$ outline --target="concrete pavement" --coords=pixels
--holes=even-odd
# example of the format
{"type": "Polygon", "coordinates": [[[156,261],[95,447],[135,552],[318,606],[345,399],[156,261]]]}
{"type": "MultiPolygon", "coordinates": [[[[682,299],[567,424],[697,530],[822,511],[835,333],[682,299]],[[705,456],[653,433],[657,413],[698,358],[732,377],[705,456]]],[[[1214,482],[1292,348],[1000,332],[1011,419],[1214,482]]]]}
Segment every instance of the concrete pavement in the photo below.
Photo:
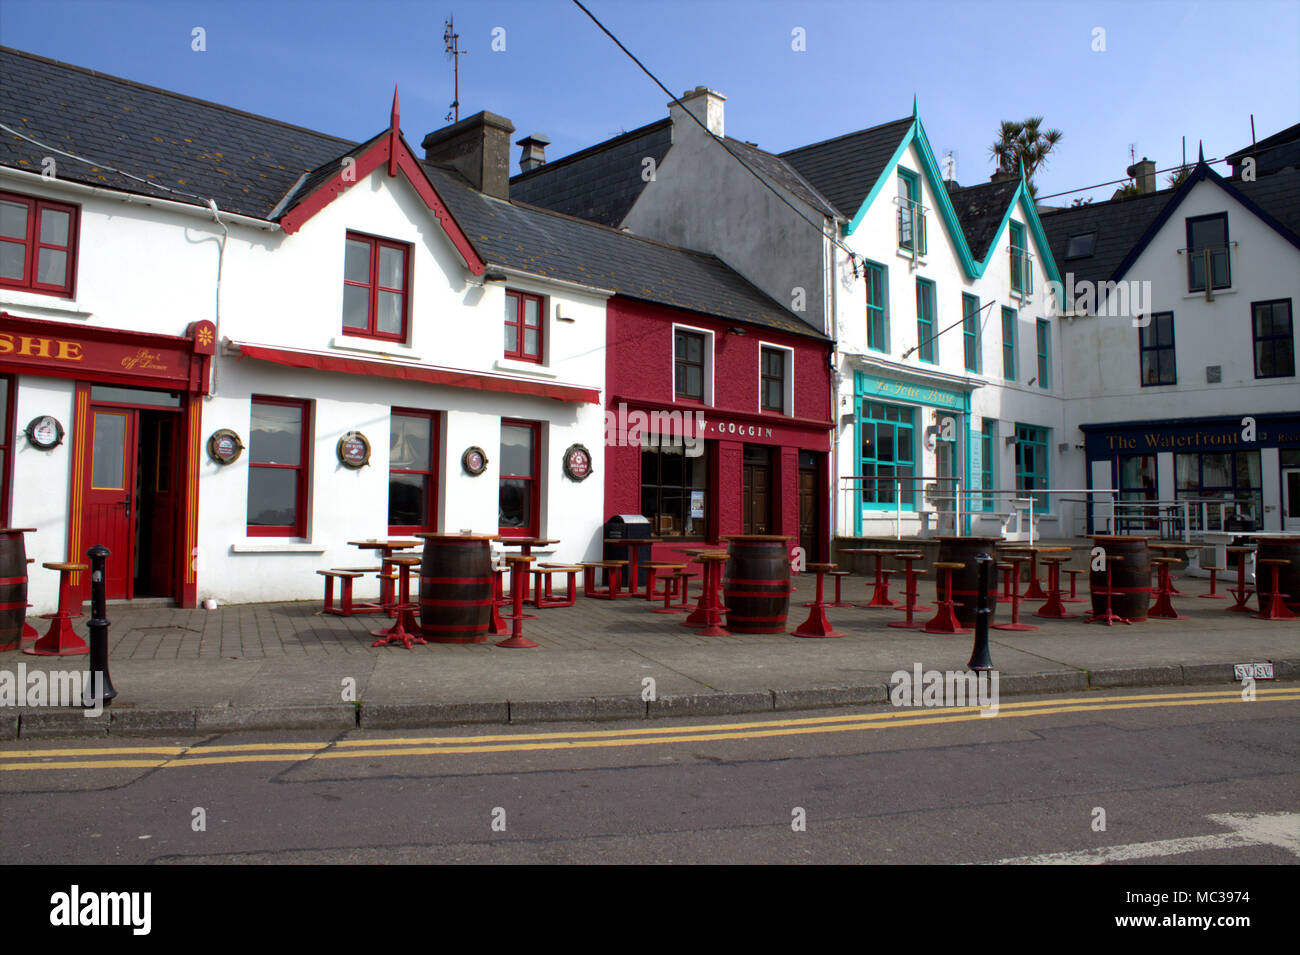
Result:
{"type": "MultiPolygon", "coordinates": [[[[101,716],[88,718],[74,708],[0,706],[0,739],[52,736],[168,734],[256,729],[373,728],[742,713],[884,703],[891,674],[900,669],[962,670],[970,657],[972,636],[941,636],[885,627],[902,615],[892,610],[830,609],[827,614],[844,639],[801,639],[782,634],[703,637],[680,625],[681,616],[654,615],[644,600],[599,601],[580,598],[575,607],[540,610],[524,632],[542,645],[535,650],[508,650],[485,644],[371,648],[370,629],[388,624],[383,616],[336,617],[319,614],[319,602],[227,606],[214,611],[110,605],[110,670],[120,696],[101,716]]],[[[1105,687],[1230,683],[1235,663],[1272,661],[1277,680],[1300,677],[1300,626],[1226,612],[1227,601],[1198,599],[1208,582],[1183,578],[1175,607],[1189,619],[1111,627],[1038,619],[1022,604],[1022,618],[1042,627],[1034,633],[991,631],[991,650],[1003,694],[1079,691],[1105,687]]],[[[13,651],[0,654],[0,671],[81,669],[87,657],[40,658],[13,651]]],[[[792,601],[790,630],[803,621],[814,579],[804,576],[792,601]]],[[[855,577],[845,580],[845,599],[866,602],[870,581],[855,577]]],[[[1083,612],[1087,604],[1068,604],[1070,612],[1083,612]]]]}

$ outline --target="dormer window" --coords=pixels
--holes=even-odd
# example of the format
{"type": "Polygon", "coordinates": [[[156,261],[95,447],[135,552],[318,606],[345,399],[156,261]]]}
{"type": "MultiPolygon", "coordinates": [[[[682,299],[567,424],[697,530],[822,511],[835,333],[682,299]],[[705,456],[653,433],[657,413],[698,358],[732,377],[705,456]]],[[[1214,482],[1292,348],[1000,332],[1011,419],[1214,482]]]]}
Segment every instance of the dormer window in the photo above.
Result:
{"type": "Polygon", "coordinates": [[[1188,218],[1186,222],[1188,265],[1188,293],[1207,291],[1207,286],[1214,290],[1231,288],[1227,213],[1188,218]]]}
{"type": "Polygon", "coordinates": [[[1028,295],[1032,293],[1032,279],[1031,256],[1026,245],[1024,226],[1013,220],[1010,224],[1010,282],[1012,291],[1020,295],[1028,295]]]}
{"type": "Polygon", "coordinates": [[[410,266],[410,246],[399,242],[348,232],[346,243],[343,311],[343,334],[402,342],[407,341],[407,319],[409,308],[410,266]]]}
{"type": "Polygon", "coordinates": [[[544,313],[542,296],[507,290],[505,294],[504,339],[504,357],[539,364],[543,362],[544,334],[542,318],[544,313]]]}
{"type": "Polygon", "coordinates": [[[78,207],[32,197],[0,192],[0,287],[72,298],[74,288],[78,217],[78,207]]]}

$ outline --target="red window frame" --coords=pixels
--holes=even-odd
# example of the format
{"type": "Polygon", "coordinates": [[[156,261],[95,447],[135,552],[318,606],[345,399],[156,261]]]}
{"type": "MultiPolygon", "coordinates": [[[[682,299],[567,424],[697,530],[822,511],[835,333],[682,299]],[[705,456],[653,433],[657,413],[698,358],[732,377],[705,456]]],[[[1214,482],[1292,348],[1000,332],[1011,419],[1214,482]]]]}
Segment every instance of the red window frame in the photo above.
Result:
{"type": "Polygon", "coordinates": [[[0,527],[8,527],[10,522],[10,493],[13,468],[14,427],[16,399],[17,376],[0,375],[0,383],[6,384],[4,405],[0,407],[0,527]]]}
{"type": "Polygon", "coordinates": [[[252,396],[252,405],[269,405],[300,408],[302,415],[301,439],[298,465],[254,463],[252,445],[254,438],[251,426],[251,412],[250,408],[249,457],[249,483],[251,487],[253,469],[270,469],[295,470],[297,474],[295,504],[295,523],[291,525],[257,525],[247,524],[247,537],[305,537],[310,468],[311,402],[304,400],[256,395],[252,396]]]}
{"type": "Polygon", "coordinates": [[[0,236],[0,243],[17,244],[24,246],[24,270],[22,279],[0,279],[0,287],[68,298],[74,298],[79,228],[79,206],[0,191],[0,200],[27,205],[27,230],[24,239],[0,236]],[[40,249],[48,249],[67,252],[65,281],[60,286],[36,281],[36,268],[40,249]],[[41,241],[39,233],[41,214],[45,210],[62,212],[69,215],[67,245],[41,241]]]}
{"type": "Polygon", "coordinates": [[[498,527],[500,536],[509,537],[537,537],[540,529],[539,516],[540,486],[540,423],[530,421],[510,419],[502,419],[501,424],[502,429],[509,427],[525,428],[531,431],[532,439],[532,475],[519,475],[506,473],[503,468],[499,476],[499,488],[506,479],[529,481],[529,512],[531,519],[527,528],[498,527]]]}
{"type": "Polygon", "coordinates": [[[424,469],[395,468],[390,465],[390,503],[392,493],[391,474],[408,474],[428,477],[428,482],[424,510],[426,517],[426,525],[389,524],[389,535],[406,535],[421,531],[438,531],[438,511],[437,507],[439,482],[438,465],[440,459],[440,413],[433,411],[395,407],[391,409],[391,417],[405,417],[425,419],[429,421],[430,444],[428,466],[424,469]]]}
{"type": "Polygon", "coordinates": [[[345,240],[366,244],[369,248],[369,281],[365,283],[350,281],[344,274],[344,286],[367,289],[367,327],[363,329],[342,325],[343,335],[406,343],[409,329],[410,296],[411,248],[410,244],[349,231],[345,240]],[[399,333],[383,332],[378,329],[377,305],[380,291],[401,293],[401,329],[399,333]],[[379,285],[379,268],[380,250],[385,248],[400,252],[403,257],[402,288],[395,288],[379,285]]]}
{"type": "Polygon", "coordinates": [[[508,329],[512,327],[516,330],[516,347],[513,351],[507,347],[504,350],[504,357],[541,364],[545,350],[545,341],[544,302],[542,296],[506,289],[506,311],[505,326],[508,329]],[[537,330],[537,349],[535,354],[527,351],[525,344],[525,331],[528,327],[537,330]],[[536,303],[537,322],[534,326],[527,323],[526,314],[526,304],[529,300],[536,303]],[[514,306],[514,318],[510,317],[512,299],[514,306]]]}

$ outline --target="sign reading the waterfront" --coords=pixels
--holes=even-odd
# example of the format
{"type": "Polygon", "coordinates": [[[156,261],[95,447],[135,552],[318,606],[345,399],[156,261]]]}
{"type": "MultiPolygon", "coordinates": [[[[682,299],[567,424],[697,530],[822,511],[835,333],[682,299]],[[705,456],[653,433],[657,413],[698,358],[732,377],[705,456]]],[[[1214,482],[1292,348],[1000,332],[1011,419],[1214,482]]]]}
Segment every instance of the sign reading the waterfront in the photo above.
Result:
{"type": "Polygon", "coordinates": [[[1089,456],[1093,458],[1130,454],[1150,454],[1164,452],[1222,452],[1256,449],[1260,447],[1300,447],[1300,422],[1295,415],[1257,415],[1251,429],[1246,429],[1240,420],[1191,420],[1184,424],[1159,423],[1146,426],[1135,424],[1120,427],[1084,426],[1089,456]]]}

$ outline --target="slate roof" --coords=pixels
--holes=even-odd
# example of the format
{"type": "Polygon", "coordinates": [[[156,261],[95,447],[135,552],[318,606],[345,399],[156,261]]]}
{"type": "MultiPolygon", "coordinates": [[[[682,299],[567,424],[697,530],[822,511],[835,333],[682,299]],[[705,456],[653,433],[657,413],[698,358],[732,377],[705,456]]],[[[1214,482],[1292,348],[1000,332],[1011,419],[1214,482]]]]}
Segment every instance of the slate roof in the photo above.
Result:
{"type": "MultiPolygon", "coordinates": [[[[301,176],[339,157],[353,145],[351,141],[5,47],[0,47],[0,122],[45,144],[186,193],[214,199],[222,210],[265,219],[301,176]]],[[[58,178],[196,204],[206,204],[192,196],[171,194],[123,176],[55,153],[58,178]]],[[[0,164],[37,172],[50,151],[0,129],[0,164]]]]}
{"type": "Polygon", "coordinates": [[[715,256],[687,250],[523,202],[489,197],[472,188],[458,172],[440,164],[423,162],[436,189],[478,252],[490,263],[546,277],[605,288],[625,296],[828,341],[822,333],[752,285],[715,256]]]}
{"type": "Polygon", "coordinates": [[[512,198],[613,227],[619,227],[647,183],[642,178],[643,160],[649,156],[659,165],[671,146],[671,121],[666,118],[513,177],[510,182],[510,194],[512,198]]]}
{"type": "MultiPolygon", "coordinates": [[[[1177,193],[1178,189],[1167,189],[1146,195],[1129,197],[1039,214],[1062,275],[1073,272],[1076,283],[1085,280],[1096,282],[1112,280],[1117,270],[1177,193]],[[1089,232],[1097,232],[1093,255],[1068,260],[1065,255],[1069,237],[1089,232]]],[[[1259,207],[1291,234],[1291,242],[1300,245],[1300,170],[1293,166],[1261,177],[1255,181],[1224,180],[1228,186],[1259,207]]]]}
{"type": "MultiPolygon", "coordinates": [[[[0,122],[41,142],[194,195],[173,195],[109,170],[58,156],[58,178],[201,205],[211,196],[223,210],[263,219],[282,214],[337,171],[342,157],[362,151],[374,138],[362,144],[15,50],[0,47],[0,122]]],[[[715,257],[677,248],[522,203],[491,199],[474,190],[458,172],[425,162],[434,185],[480,255],[490,263],[536,274],[610,289],[631,297],[825,340],[824,335],[753,286],[715,257]]],[[[49,150],[0,130],[0,164],[38,173],[49,150]]]]}
{"type": "Polygon", "coordinates": [[[1002,221],[1003,217],[1019,186],[1019,179],[1002,179],[969,187],[948,189],[949,196],[971,251],[976,261],[983,261],[1002,221]]]}
{"type": "Polygon", "coordinates": [[[828,217],[845,218],[836,207],[813,186],[797,169],[781,157],[767,152],[750,143],[725,136],[725,144],[730,151],[744,160],[771,183],[781,186],[804,202],[828,217]]]}
{"type": "Polygon", "coordinates": [[[843,218],[852,220],[913,122],[912,116],[870,128],[781,153],[780,157],[797,170],[813,187],[830,201],[843,218]]]}
{"type": "Polygon", "coordinates": [[[1295,124],[1226,156],[1227,161],[1236,176],[1246,156],[1256,157],[1256,176],[1263,176],[1286,166],[1300,162],[1300,124],[1295,124]]]}

